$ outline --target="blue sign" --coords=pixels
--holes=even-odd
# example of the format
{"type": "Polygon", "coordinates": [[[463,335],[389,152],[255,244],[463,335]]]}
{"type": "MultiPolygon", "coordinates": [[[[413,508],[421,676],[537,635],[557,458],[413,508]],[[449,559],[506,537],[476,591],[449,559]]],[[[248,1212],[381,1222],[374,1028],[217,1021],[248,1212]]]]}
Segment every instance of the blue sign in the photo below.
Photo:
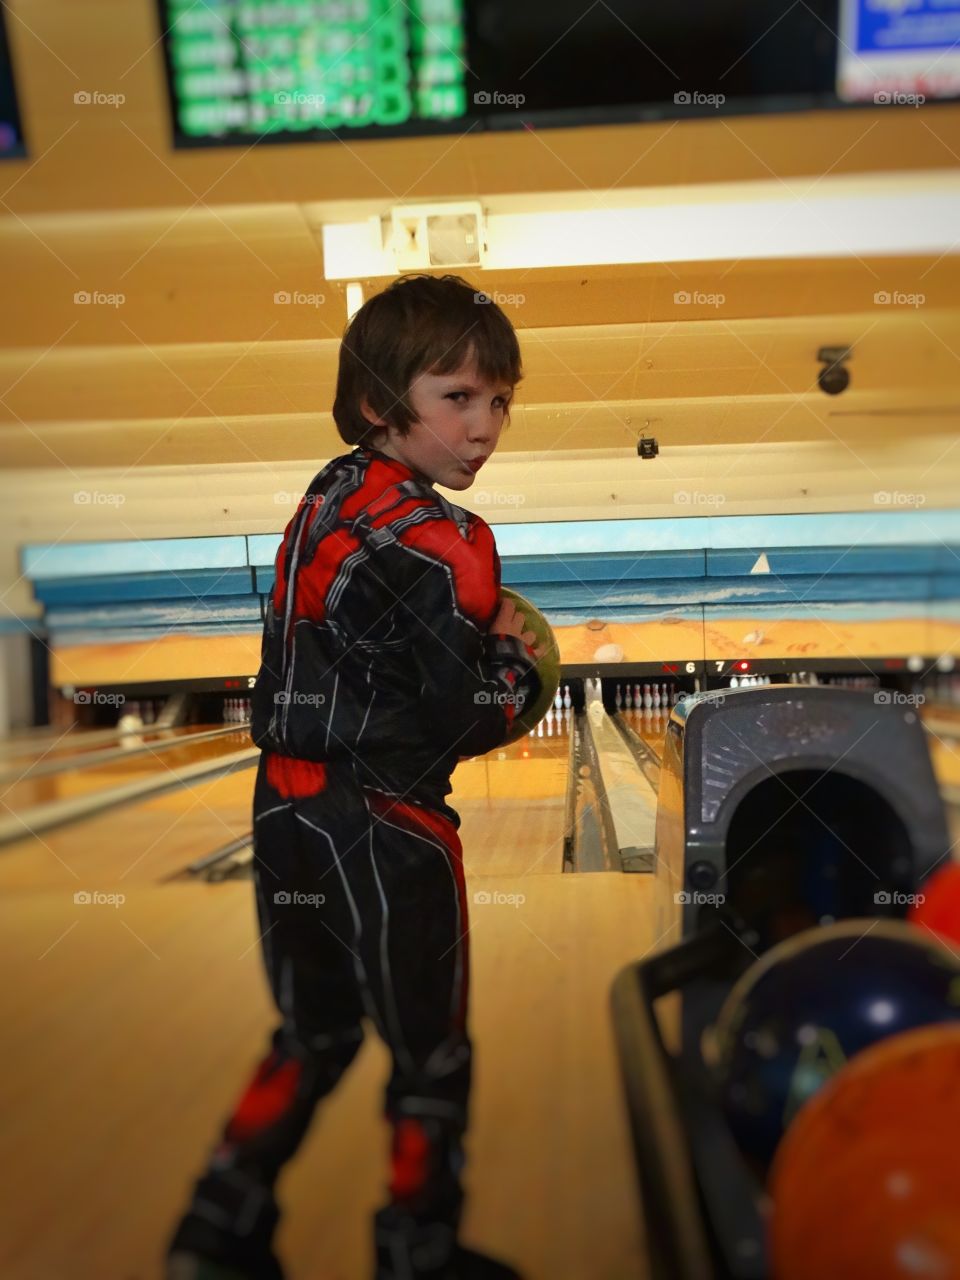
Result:
{"type": "Polygon", "coordinates": [[[891,53],[918,50],[948,49],[960,42],[960,0],[856,0],[854,16],[855,40],[853,47],[858,54],[891,53]]]}
{"type": "Polygon", "coordinates": [[[837,90],[840,97],[852,101],[873,101],[878,105],[921,105],[932,98],[951,98],[960,95],[960,0],[841,0],[837,74],[837,90]]]}

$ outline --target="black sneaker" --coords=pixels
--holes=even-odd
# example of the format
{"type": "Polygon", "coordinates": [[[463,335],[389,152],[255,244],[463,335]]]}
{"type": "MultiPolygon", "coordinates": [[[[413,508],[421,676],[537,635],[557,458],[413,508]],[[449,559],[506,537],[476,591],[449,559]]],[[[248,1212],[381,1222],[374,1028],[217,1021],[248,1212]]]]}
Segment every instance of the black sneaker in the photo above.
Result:
{"type": "Polygon", "coordinates": [[[521,1274],[507,1264],[489,1256],[462,1246],[458,1244],[451,1265],[449,1280],[522,1280],[521,1274]]]}
{"type": "Polygon", "coordinates": [[[165,1280],[265,1280],[269,1277],[273,1280],[284,1280],[282,1269],[275,1258],[272,1263],[272,1269],[265,1270],[261,1269],[253,1270],[215,1261],[197,1254],[179,1251],[168,1255],[166,1261],[165,1280]]]}
{"type": "Polygon", "coordinates": [[[381,1244],[377,1246],[377,1264],[374,1280],[485,1280],[522,1280],[521,1274],[504,1262],[456,1243],[451,1256],[437,1266],[431,1261],[429,1249],[408,1249],[395,1245],[395,1252],[381,1244]]]}
{"type": "Polygon", "coordinates": [[[235,1170],[205,1175],[197,1183],[188,1211],[180,1221],[167,1248],[166,1280],[285,1280],[283,1269],[272,1249],[272,1238],[279,1219],[279,1210],[271,1191],[235,1170]]]}

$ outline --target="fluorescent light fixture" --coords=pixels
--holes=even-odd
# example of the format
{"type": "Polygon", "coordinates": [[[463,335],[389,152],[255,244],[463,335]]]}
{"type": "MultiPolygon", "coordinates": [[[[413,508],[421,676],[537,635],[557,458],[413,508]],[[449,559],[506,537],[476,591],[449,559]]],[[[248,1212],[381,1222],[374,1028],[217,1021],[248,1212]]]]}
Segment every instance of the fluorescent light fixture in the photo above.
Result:
{"type": "MultiPolygon", "coordinates": [[[[945,171],[932,174],[884,174],[855,179],[801,179],[627,192],[593,193],[592,207],[581,196],[546,195],[535,208],[530,197],[499,197],[486,204],[484,268],[495,270],[662,262],[858,256],[957,252],[960,221],[960,176],[945,171]]],[[[403,270],[383,229],[383,216],[373,215],[361,221],[322,225],[325,272],[328,280],[393,275],[403,270]]],[[[439,216],[449,206],[440,202],[431,207],[439,216]]]]}

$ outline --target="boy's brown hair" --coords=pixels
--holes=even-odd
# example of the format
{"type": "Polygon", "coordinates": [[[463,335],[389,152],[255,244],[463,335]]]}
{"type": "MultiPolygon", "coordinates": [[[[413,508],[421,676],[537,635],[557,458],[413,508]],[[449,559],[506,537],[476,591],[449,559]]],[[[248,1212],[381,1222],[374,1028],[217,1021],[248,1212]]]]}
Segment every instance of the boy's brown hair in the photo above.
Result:
{"type": "Polygon", "coordinates": [[[491,299],[458,276],[409,275],[398,278],[385,290],[369,299],[351,319],[342,341],[333,414],[340,436],[349,446],[367,442],[384,429],[366,420],[360,407],[365,399],[375,415],[406,435],[415,418],[407,398],[411,382],[422,373],[449,374],[473,357],[481,378],[514,387],[522,378],[521,358],[517,336],[507,316],[491,299]]]}

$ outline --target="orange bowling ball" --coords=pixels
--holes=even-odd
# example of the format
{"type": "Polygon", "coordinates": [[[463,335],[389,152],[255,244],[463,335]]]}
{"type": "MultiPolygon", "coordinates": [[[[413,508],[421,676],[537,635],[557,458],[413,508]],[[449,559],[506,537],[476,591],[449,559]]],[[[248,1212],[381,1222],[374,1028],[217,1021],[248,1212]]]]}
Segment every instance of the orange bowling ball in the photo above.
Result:
{"type": "Polygon", "coordinates": [[[918,901],[910,907],[907,917],[909,921],[950,940],[960,941],[960,863],[950,861],[931,875],[923,882],[918,901]]]}
{"type": "Polygon", "coordinates": [[[960,1025],[941,1023],[897,1034],[860,1052],[800,1110],[779,1146],[770,1174],[769,1256],[775,1280],[960,1280],[960,1025]]]}

